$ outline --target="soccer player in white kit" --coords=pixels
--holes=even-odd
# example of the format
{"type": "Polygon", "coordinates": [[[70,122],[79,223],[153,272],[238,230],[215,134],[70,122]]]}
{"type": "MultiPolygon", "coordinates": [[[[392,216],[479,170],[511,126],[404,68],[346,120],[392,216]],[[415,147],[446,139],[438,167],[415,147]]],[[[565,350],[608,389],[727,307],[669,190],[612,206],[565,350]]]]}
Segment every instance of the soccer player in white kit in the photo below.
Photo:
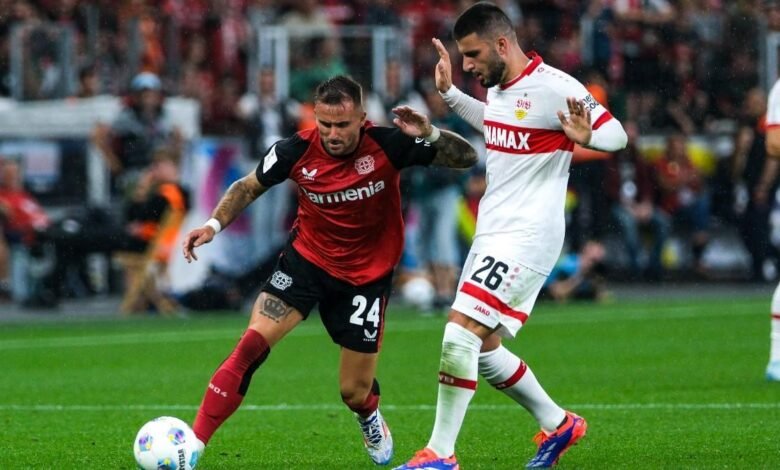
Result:
{"type": "Polygon", "coordinates": [[[459,469],[453,449],[470,401],[475,392],[478,374],[527,409],[542,427],[535,440],[539,448],[535,457],[527,463],[527,467],[552,467],[564,451],[585,434],[586,420],[559,407],[543,389],[529,367],[501,344],[501,337],[514,337],[529,316],[541,287],[560,254],[565,232],[564,203],[573,144],[614,152],[626,146],[627,137],[620,123],[571,76],[544,63],[538,55],[521,51],[512,24],[503,11],[491,3],[480,2],[463,11],[454,25],[453,34],[463,58],[463,69],[473,74],[488,91],[486,103],[474,99],[452,86],[450,57],[439,39],[432,40],[440,55],[435,74],[437,88],[453,110],[484,135],[487,152],[487,188],[479,206],[476,235],[466,261],[444,333],[441,356],[436,417],[432,435],[426,447],[398,469],[459,469]]]}
{"type": "MultiPolygon", "coordinates": [[[[771,203],[774,195],[767,194],[767,190],[772,187],[777,176],[780,163],[780,80],[778,80],[771,89],[768,99],[766,122],[766,160],[761,179],[756,189],[756,199],[771,203]]],[[[770,358],[766,370],[766,378],[770,381],[780,381],[780,285],[779,283],[772,298],[771,309],[770,358]]]]}

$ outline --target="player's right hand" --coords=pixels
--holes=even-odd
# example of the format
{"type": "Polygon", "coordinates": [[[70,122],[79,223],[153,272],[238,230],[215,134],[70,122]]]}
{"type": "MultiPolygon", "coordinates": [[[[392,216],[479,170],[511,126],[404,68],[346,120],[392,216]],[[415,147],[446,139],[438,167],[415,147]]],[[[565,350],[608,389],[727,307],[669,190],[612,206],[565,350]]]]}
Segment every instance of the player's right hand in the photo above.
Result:
{"type": "Polygon", "coordinates": [[[443,93],[447,92],[452,85],[452,77],[450,56],[446,48],[438,38],[432,38],[432,42],[438,52],[440,59],[436,65],[435,70],[435,81],[438,91],[443,93]]]}
{"type": "Polygon", "coordinates": [[[198,260],[194,250],[197,247],[210,242],[215,237],[215,232],[213,228],[208,226],[197,228],[189,232],[185,237],[182,244],[183,250],[183,254],[188,263],[192,262],[192,260],[198,260]]]}

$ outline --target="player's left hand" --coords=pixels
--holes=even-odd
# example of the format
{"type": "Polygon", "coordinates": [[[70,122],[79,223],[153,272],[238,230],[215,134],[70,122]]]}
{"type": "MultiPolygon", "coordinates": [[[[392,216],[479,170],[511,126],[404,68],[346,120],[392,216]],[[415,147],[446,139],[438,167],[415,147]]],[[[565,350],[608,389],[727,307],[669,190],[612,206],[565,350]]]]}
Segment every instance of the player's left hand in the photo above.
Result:
{"type": "Polygon", "coordinates": [[[430,135],[432,131],[432,126],[428,117],[422,114],[410,107],[406,106],[400,106],[392,109],[392,111],[397,117],[392,121],[402,132],[412,137],[426,137],[430,135]]]}
{"type": "Polygon", "coordinates": [[[589,143],[592,135],[591,124],[591,115],[590,110],[586,108],[583,102],[573,97],[566,98],[569,113],[568,118],[562,111],[558,111],[558,116],[561,123],[562,129],[569,139],[578,144],[585,146],[589,143]]]}

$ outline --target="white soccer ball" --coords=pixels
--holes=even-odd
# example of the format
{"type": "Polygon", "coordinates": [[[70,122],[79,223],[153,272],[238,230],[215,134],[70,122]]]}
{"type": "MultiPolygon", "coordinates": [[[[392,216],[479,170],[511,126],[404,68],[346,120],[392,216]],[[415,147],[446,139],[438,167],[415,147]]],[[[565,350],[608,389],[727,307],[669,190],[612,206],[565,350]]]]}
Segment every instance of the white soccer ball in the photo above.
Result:
{"type": "Polygon", "coordinates": [[[401,295],[405,303],[414,307],[420,310],[427,310],[431,309],[434,301],[436,292],[432,283],[425,278],[420,276],[407,280],[401,287],[401,295]]]}
{"type": "Polygon", "coordinates": [[[150,421],[143,425],[136,436],[133,447],[134,455],[139,467],[144,470],[190,470],[195,468],[201,453],[194,433],[188,424],[178,418],[163,416],[150,421]]]}

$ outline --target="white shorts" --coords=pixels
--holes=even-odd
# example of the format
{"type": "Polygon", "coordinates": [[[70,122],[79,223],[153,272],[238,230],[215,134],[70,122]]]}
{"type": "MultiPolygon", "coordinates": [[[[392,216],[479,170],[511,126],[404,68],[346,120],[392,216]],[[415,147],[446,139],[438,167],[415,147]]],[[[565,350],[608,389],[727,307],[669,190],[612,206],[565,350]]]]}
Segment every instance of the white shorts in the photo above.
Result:
{"type": "Polygon", "coordinates": [[[457,292],[452,308],[492,329],[496,327],[499,335],[505,337],[514,337],[528,318],[547,276],[530,269],[511,257],[487,252],[476,252],[472,250],[468,254],[459,283],[457,292]]]}

